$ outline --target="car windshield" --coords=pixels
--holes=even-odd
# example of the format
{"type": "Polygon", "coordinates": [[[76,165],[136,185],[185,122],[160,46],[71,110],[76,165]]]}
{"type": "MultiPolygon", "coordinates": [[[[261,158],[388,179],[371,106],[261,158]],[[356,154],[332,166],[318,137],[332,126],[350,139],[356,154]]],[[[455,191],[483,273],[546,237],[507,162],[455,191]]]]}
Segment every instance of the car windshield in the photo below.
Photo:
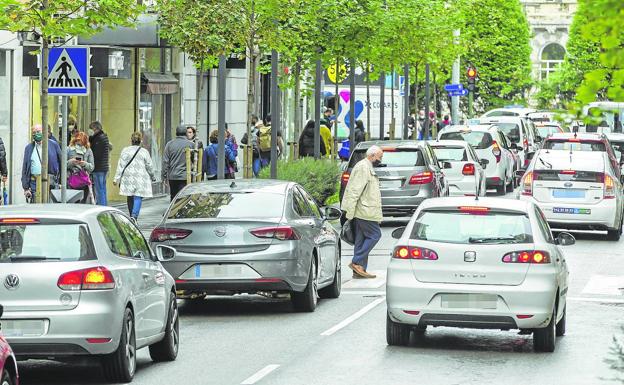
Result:
{"type": "Polygon", "coordinates": [[[476,215],[472,213],[452,210],[429,210],[422,212],[416,221],[410,238],[416,240],[424,240],[436,242],[462,244],[485,243],[532,243],[533,239],[529,220],[527,216],[521,213],[499,212],[493,211],[483,214],[476,215]]]}
{"type": "Polygon", "coordinates": [[[543,147],[544,149],[561,150],[588,151],[606,152],[606,148],[603,142],[592,140],[580,140],[554,139],[550,139],[545,142],[543,147]]]}
{"type": "Polygon", "coordinates": [[[520,137],[520,128],[518,124],[514,123],[495,123],[498,128],[508,136],[511,141],[512,142],[517,144],[520,143],[521,138],[520,137]]]}
{"type": "Polygon", "coordinates": [[[624,141],[618,141],[620,142],[615,141],[611,141],[611,144],[614,149],[615,150],[623,154],[624,154],[624,141]]]}
{"type": "MultiPolygon", "coordinates": [[[[412,148],[407,148],[395,149],[385,148],[382,163],[382,167],[406,167],[423,166],[425,165],[423,157],[420,149],[412,148]]],[[[353,168],[357,163],[366,157],[366,150],[358,150],[353,153],[349,163],[349,168],[353,168]]]]}
{"type": "Polygon", "coordinates": [[[493,140],[491,135],[487,132],[475,131],[458,131],[454,132],[441,133],[440,140],[462,140],[467,142],[471,145],[476,149],[484,149],[489,148],[492,144],[493,140]]]}
{"type": "Polygon", "coordinates": [[[434,152],[439,161],[467,161],[468,159],[466,151],[464,147],[454,146],[453,147],[449,146],[443,147],[433,147],[434,152]]]}
{"type": "Polygon", "coordinates": [[[215,192],[205,192],[179,196],[172,205],[167,218],[170,219],[197,219],[220,218],[234,219],[241,218],[268,218],[281,217],[283,213],[285,195],[281,194],[261,192],[237,192],[233,193],[215,192]]]}
{"type": "Polygon", "coordinates": [[[545,138],[552,134],[562,132],[558,127],[554,126],[537,126],[537,129],[541,137],[545,138]]]}
{"type": "Polygon", "coordinates": [[[86,224],[42,224],[38,223],[23,225],[0,225],[0,263],[35,262],[51,262],[60,261],[65,262],[89,260],[96,259],[96,254],[86,224]]]}

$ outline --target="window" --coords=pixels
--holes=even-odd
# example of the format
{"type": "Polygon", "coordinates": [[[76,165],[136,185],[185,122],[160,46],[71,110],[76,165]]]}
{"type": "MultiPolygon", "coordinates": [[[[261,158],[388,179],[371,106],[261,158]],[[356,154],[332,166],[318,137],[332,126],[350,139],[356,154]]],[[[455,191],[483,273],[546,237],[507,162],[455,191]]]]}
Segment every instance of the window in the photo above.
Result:
{"type": "Polygon", "coordinates": [[[454,132],[443,133],[440,138],[442,140],[462,140],[468,142],[472,146],[477,149],[484,149],[489,148],[492,144],[493,140],[491,135],[487,132],[469,131],[460,131],[454,132]]]}
{"type": "Polygon", "coordinates": [[[564,47],[559,44],[555,43],[551,43],[544,47],[541,54],[540,75],[540,80],[546,79],[559,67],[564,60],[565,54],[566,52],[564,47]]]}
{"type": "MultiPolygon", "coordinates": [[[[401,149],[385,149],[382,162],[385,167],[404,167],[423,166],[425,165],[422,153],[419,149],[411,148],[405,148],[401,149]]],[[[353,168],[358,162],[366,157],[366,150],[356,150],[351,157],[349,165],[349,168],[353,168]]]]}
{"type": "Polygon", "coordinates": [[[603,142],[595,141],[580,140],[574,141],[570,141],[563,139],[550,139],[545,142],[543,148],[545,149],[573,151],[591,151],[606,152],[606,147],[603,142]]]}
{"type": "Polygon", "coordinates": [[[203,192],[180,196],[178,196],[172,207],[168,215],[168,219],[226,218],[230,219],[245,218],[268,218],[281,217],[283,214],[285,194],[259,192],[203,192]]]}
{"type": "Polygon", "coordinates": [[[129,219],[123,215],[116,213],[112,215],[114,215],[115,221],[119,224],[119,228],[121,231],[127,243],[130,248],[131,254],[134,258],[139,251],[143,254],[142,258],[149,258],[151,254],[150,250],[144,238],[141,233],[136,227],[135,225],[131,223],[129,219]]]}
{"type": "Polygon", "coordinates": [[[128,246],[117,224],[113,218],[111,213],[103,213],[98,216],[98,222],[111,252],[121,256],[129,257],[130,254],[128,246]]]}
{"type": "Polygon", "coordinates": [[[453,147],[447,146],[449,147],[434,147],[434,151],[437,157],[441,161],[467,161],[468,157],[466,151],[463,147],[453,147]]]}
{"type": "Polygon", "coordinates": [[[311,210],[313,216],[317,218],[322,218],[322,215],[320,209],[313,198],[304,190],[300,187],[299,189],[306,200],[311,210]]]}
{"type": "Polygon", "coordinates": [[[307,217],[311,216],[310,208],[309,207],[301,193],[298,188],[293,188],[292,190],[293,204],[293,208],[296,213],[301,217],[307,217]]]}
{"type": "Polygon", "coordinates": [[[541,231],[543,235],[545,240],[549,243],[555,243],[553,238],[552,233],[544,215],[540,208],[537,206],[535,206],[535,213],[540,230],[541,231]]]}
{"type": "Polygon", "coordinates": [[[521,142],[521,137],[520,126],[515,123],[496,123],[496,126],[504,133],[505,133],[512,143],[516,143],[517,144],[521,142]]]}

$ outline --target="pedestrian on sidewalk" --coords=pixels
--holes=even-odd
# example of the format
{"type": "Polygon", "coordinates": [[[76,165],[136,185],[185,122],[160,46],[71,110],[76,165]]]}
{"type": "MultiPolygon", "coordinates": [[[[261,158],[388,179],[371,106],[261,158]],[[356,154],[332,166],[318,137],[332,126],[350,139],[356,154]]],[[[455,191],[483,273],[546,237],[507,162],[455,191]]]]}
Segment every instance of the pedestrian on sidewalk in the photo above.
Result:
{"type": "Polygon", "coordinates": [[[68,187],[77,190],[83,190],[83,197],[80,203],[87,203],[92,196],[92,187],[91,174],[94,169],[94,155],[91,149],[87,134],[83,132],[78,132],[71,140],[70,145],[67,149],[67,155],[68,187]]]}
{"type": "MultiPolygon", "coordinates": [[[[265,127],[259,127],[259,134],[258,132],[259,142],[258,140],[259,145],[261,162],[261,168],[267,167],[270,163],[271,159],[271,149],[273,146],[271,129],[272,131],[271,120],[271,116],[270,114],[266,116],[264,123],[265,127]]],[[[283,152],[284,142],[283,144],[282,134],[281,130],[277,130],[277,157],[279,158],[283,152]]]]}
{"type": "Polygon", "coordinates": [[[380,223],[382,219],[381,196],[378,178],[374,170],[375,166],[380,164],[383,157],[383,152],[379,146],[371,146],[366,153],[366,158],[358,162],[354,167],[345,190],[341,206],[348,220],[352,220],[355,238],[353,259],[349,266],[354,271],[354,278],[375,278],[376,276],[367,272],[368,256],[381,237],[380,223]]]}
{"type": "Polygon", "coordinates": [[[355,143],[354,148],[360,143],[364,141],[365,141],[366,135],[366,130],[364,126],[364,124],[362,120],[356,120],[355,131],[355,143]]]}
{"type": "Polygon", "coordinates": [[[5,183],[7,179],[8,175],[8,170],[6,156],[6,152],[4,144],[2,138],[0,138],[0,174],[2,182],[5,183]]]}
{"type": "Polygon", "coordinates": [[[163,182],[168,181],[170,192],[170,197],[172,201],[179,191],[187,185],[186,149],[193,149],[195,144],[187,139],[186,134],[187,130],[185,125],[179,125],[176,130],[176,137],[167,143],[164,150],[162,162],[162,178],[163,182]]]}
{"type": "MultiPolygon", "coordinates": [[[[219,137],[219,133],[217,128],[210,133],[209,141],[211,143],[205,148],[203,156],[203,161],[206,166],[204,172],[206,176],[206,180],[214,180],[218,179],[218,153],[219,145],[218,141],[219,137]]],[[[225,157],[224,172],[227,173],[229,163],[235,162],[236,158],[233,151],[227,143],[224,144],[225,150],[225,157]]]]}
{"type": "MultiPolygon", "coordinates": [[[[25,147],[22,169],[21,181],[25,196],[31,203],[35,203],[33,198],[38,187],[36,182],[37,176],[41,176],[42,166],[42,142],[43,138],[42,125],[38,124],[33,126],[31,130],[33,141],[25,147]]],[[[55,184],[60,173],[61,155],[61,149],[58,143],[53,140],[49,140],[48,145],[48,177],[50,189],[54,183],[55,184]]]]}
{"type": "MultiPolygon", "coordinates": [[[[197,151],[192,152],[191,162],[193,173],[194,175],[198,168],[198,161],[199,157],[203,153],[204,145],[197,135],[198,131],[195,127],[191,126],[186,126],[186,135],[187,139],[193,143],[193,149],[197,151]],[[199,153],[199,156],[195,155],[199,153]]],[[[205,167],[205,165],[202,166],[205,167]]]]}
{"type": "Polygon", "coordinates": [[[122,149],[113,182],[114,185],[119,185],[120,189],[120,194],[127,197],[127,203],[129,214],[136,222],[138,219],[143,199],[152,197],[152,183],[156,181],[151,158],[149,152],[141,146],[142,140],[142,134],[139,132],[134,132],[131,136],[131,145],[122,149]]]}
{"type": "Polygon", "coordinates": [[[233,153],[234,161],[228,161],[226,170],[225,179],[235,179],[235,173],[238,172],[237,155],[238,157],[238,144],[235,136],[230,131],[227,123],[225,123],[226,135],[226,145],[230,147],[230,148],[233,153]]]}
{"type": "MultiPolygon", "coordinates": [[[[309,120],[303,130],[300,136],[299,141],[299,158],[308,157],[314,157],[314,140],[315,120],[309,120]]],[[[321,137],[320,144],[320,155],[324,157],[327,153],[327,148],[325,147],[325,143],[321,137]]]]}
{"type": "Polygon", "coordinates": [[[112,146],[100,122],[98,121],[94,121],[89,126],[89,130],[93,132],[89,139],[94,158],[94,169],[92,173],[94,184],[96,200],[98,205],[107,206],[107,189],[106,180],[110,167],[109,163],[112,146]]]}
{"type": "Polygon", "coordinates": [[[251,138],[248,137],[246,132],[241,140],[242,145],[243,144],[252,146],[252,170],[255,177],[257,177],[261,168],[261,162],[259,146],[258,145],[259,127],[263,126],[263,122],[255,115],[252,115],[251,120],[252,125],[251,130],[251,138]]]}

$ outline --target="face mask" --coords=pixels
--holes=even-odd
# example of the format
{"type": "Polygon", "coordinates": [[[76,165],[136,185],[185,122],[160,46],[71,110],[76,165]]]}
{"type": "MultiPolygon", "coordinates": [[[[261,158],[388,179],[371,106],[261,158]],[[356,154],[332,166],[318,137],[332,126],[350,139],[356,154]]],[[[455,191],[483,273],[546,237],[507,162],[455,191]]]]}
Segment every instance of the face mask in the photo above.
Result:
{"type": "Polygon", "coordinates": [[[88,129],[87,132],[88,136],[93,136],[95,134],[94,130],[90,129],[88,129]]]}
{"type": "Polygon", "coordinates": [[[68,125],[68,128],[70,131],[74,129],[75,127],[75,125],[68,125]]]}
{"type": "Polygon", "coordinates": [[[43,137],[43,134],[40,132],[38,132],[34,134],[33,137],[36,142],[41,142],[43,137]]]}
{"type": "Polygon", "coordinates": [[[373,166],[373,167],[377,167],[381,166],[382,162],[379,158],[378,160],[376,160],[372,162],[373,166]]]}

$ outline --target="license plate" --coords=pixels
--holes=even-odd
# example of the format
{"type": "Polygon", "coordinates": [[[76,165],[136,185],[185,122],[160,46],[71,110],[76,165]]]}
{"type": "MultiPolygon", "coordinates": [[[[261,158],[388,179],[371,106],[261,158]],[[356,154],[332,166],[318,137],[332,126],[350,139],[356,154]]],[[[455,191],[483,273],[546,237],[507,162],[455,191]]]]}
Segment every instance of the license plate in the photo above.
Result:
{"type": "Polygon", "coordinates": [[[553,209],[553,213],[556,214],[591,214],[591,209],[573,208],[564,208],[554,207],[553,209]]]}
{"type": "Polygon", "coordinates": [[[208,280],[231,279],[251,279],[262,278],[259,274],[249,266],[245,264],[197,264],[185,271],[179,278],[189,280],[208,280]]]}
{"type": "Polygon", "coordinates": [[[381,181],[380,182],[380,188],[385,189],[401,188],[402,182],[401,180],[383,180],[381,181]]]}
{"type": "Polygon", "coordinates": [[[492,310],[497,308],[498,299],[498,295],[482,294],[443,294],[441,297],[441,307],[444,308],[455,309],[459,308],[482,309],[492,310]]]}
{"type": "Polygon", "coordinates": [[[36,337],[44,335],[45,331],[45,324],[44,320],[2,320],[0,324],[2,333],[5,337],[36,337]]]}
{"type": "Polygon", "coordinates": [[[585,190],[571,189],[554,189],[553,191],[552,189],[552,194],[553,198],[585,198],[585,190]]]}

